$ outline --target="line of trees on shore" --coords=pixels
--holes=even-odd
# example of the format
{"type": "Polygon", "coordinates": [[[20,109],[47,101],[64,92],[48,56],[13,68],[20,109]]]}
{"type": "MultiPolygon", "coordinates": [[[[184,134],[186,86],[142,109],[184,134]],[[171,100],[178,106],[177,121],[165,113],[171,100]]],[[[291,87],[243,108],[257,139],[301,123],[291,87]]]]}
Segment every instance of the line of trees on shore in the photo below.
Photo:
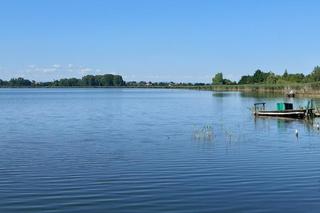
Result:
{"type": "Polygon", "coordinates": [[[130,82],[126,82],[125,86],[130,87],[182,87],[199,86],[208,86],[212,84],[206,83],[188,83],[178,82],[180,83],[172,82],[154,82],[148,81],[150,82],[142,81],[138,81],[140,82],[134,81],[128,81],[130,82]]]}
{"type": "Polygon", "coordinates": [[[310,83],[320,81],[320,67],[316,66],[310,74],[305,75],[302,73],[289,74],[287,70],[281,75],[278,75],[270,71],[268,72],[264,72],[260,70],[259,69],[255,71],[253,75],[246,75],[242,76],[238,82],[233,81],[226,79],[223,78],[223,74],[222,73],[218,73],[213,77],[212,82],[213,85],[232,85],[241,84],[239,85],[246,84],[279,84],[302,83],[310,83]]]}
{"type": "Polygon", "coordinates": [[[316,66],[310,74],[304,75],[303,73],[289,74],[286,69],[282,75],[278,75],[270,71],[268,72],[264,72],[259,69],[255,71],[253,75],[246,75],[242,76],[238,82],[233,81],[223,78],[223,73],[217,73],[212,79],[212,84],[204,83],[186,83],[164,82],[154,82],[138,81],[140,82],[133,81],[125,82],[121,75],[106,74],[102,75],[86,75],[80,79],[76,78],[65,78],[48,82],[39,82],[33,81],[19,77],[20,78],[13,78],[7,81],[0,79],[0,87],[119,87],[123,86],[130,87],[190,87],[194,86],[201,87],[199,86],[222,85],[233,85],[256,84],[267,84],[271,85],[297,83],[305,83],[320,82],[320,66],[316,66]]]}
{"type": "Polygon", "coordinates": [[[5,81],[0,79],[0,87],[100,87],[121,86],[125,86],[125,82],[122,77],[123,76],[110,74],[106,74],[104,75],[87,75],[81,78],[82,79],[74,78],[66,78],[49,82],[39,82],[33,81],[19,77],[20,78],[13,78],[8,81],[5,81]]]}
{"type": "Polygon", "coordinates": [[[118,75],[107,74],[103,75],[86,75],[80,79],[76,78],[64,78],[59,80],[55,80],[50,82],[38,82],[25,79],[21,77],[17,78],[13,78],[8,81],[0,80],[0,87],[182,87],[201,86],[210,85],[212,84],[198,83],[183,83],[167,82],[135,81],[131,81],[125,82],[122,77],[123,76],[118,75]]]}

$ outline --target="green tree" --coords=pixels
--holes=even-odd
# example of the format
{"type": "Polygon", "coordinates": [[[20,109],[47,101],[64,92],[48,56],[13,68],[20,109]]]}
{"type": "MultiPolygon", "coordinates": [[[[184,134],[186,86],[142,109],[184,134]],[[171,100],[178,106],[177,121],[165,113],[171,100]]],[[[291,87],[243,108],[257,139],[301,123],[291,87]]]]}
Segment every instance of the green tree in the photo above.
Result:
{"type": "Polygon", "coordinates": [[[257,69],[259,70],[256,70],[253,76],[253,79],[254,83],[262,83],[266,82],[266,81],[268,77],[271,73],[271,72],[266,73],[261,71],[262,70],[257,69]]]}
{"type": "Polygon", "coordinates": [[[232,81],[228,79],[223,79],[223,84],[228,85],[233,85],[237,83],[234,81],[232,81]]]}
{"type": "Polygon", "coordinates": [[[30,87],[32,83],[30,80],[27,80],[23,78],[19,77],[20,78],[14,78],[10,79],[9,84],[10,86],[15,87],[30,87]]]}
{"type": "Polygon", "coordinates": [[[118,75],[114,75],[113,78],[113,85],[116,86],[121,86],[125,85],[125,82],[123,81],[122,76],[118,75]]]}
{"type": "Polygon", "coordinates": [[[300,83],[304,81],[305,77],[304,74],[300,73],[295,73],[297,74],[288,74],[287,79],[288,82],[296,83],[300,83]]]}
{"type": "Polygon", "coordinates": [[[82,78],[82,82],[84,86],[97,86],[97,82],[96,81],[95,76],[91,75],[87,75],[82,78]]]}
{"type": "Polygon", "coordinates": [[[311,74],[310,75],[310,80],[313,81],[320,81],[320,67],[318,66],[316,66],[313,70],[311,74]]]}
{"type": "Polygon", "coordinates": [[[96,82],[97,85],[100,86],[114,86],[113,81],[114,76],[111,74],[107,74],[103,75],[99,75],[95,76],[96,82]]]}
{"type": "Polygon", "coordinates": [[[278,75],[277,77],[274,73],[269,73],[271,74],[267,77],[266,82],[268,84],[276,84],[279,78],[278,79],[278,75]]]}
{"type": "Polygon", "coordinates": [[[282,76],[282,77],[285,81],[288,77],[288,73],[286,68],[285,71],[283,75],[282,76]]]}
{"type": "Polygon", "coordinates": [[[218,72],[212,80],[212,84],[216,85],[220,85],[223,84],[223,74],[220,72],[219,74],[218,72]]]}
{"type": "Polygon", "coordinates": [[[253,77],[249,75],[244,75],[246,76],[242,76],[238,83],[239,84],[250,84],[254,83],[253,77]]]}

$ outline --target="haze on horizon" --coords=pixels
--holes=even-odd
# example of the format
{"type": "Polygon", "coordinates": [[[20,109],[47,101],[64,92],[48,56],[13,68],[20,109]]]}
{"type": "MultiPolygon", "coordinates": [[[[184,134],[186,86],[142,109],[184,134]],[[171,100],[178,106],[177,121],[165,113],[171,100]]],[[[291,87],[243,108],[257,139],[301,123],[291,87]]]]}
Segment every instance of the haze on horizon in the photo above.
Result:
{"type": "Polygon", "coordinates": [[[0,79],[8,79],[19,76],[38,81],[46,81],[68,77],[80,77],[84,75],[109,73],[122,75],[126,81],[132,80],[190,82],[210,82],[212,76],[218,72],[223,72],[225,77],[238,81],[241,75],[251,74],[257,69],[274,72],[280,74],[286,69],[290,72],[310,73],[315,66],[320,64],[319,39],[320,29],[318,25],[320,18],[318,10],[320,2],[314,0],[300,1],[296,0],[268,1],[245,0],[241,1],[231,0],[220,1],[202,0],[152,0],[116,0],[112,1],[86,0],[30,0],[26,1],[12,0],[0,0],[0,79]]]}

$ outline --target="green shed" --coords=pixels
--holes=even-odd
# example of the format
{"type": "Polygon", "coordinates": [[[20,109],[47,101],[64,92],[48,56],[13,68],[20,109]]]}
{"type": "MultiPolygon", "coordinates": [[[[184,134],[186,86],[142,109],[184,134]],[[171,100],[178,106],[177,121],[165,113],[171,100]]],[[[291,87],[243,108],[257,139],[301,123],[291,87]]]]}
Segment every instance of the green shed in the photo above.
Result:
{"type": "Polygon", "coordinates": [[[293,104],[291,103],[277,103],[277,109],[278,111],[287,110],[292,110],[293,108],[293,104]]]}
{"type": "Polygon", "coordinates": [[[278,111],[285,110],[285,108],[284,103],[277,103],[277,109],[278,111]]]}

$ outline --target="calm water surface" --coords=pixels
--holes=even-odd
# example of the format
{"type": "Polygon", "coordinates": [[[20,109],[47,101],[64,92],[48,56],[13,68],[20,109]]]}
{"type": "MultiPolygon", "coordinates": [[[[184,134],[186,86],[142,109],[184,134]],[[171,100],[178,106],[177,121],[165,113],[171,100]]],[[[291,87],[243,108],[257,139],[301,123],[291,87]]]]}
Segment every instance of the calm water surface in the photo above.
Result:
{"type": "MultiPolygon", "coordinates": [[[[266,101],[269,108],[274,108],[277,101],[283,101],[283,98],[254,96],[237,93],[216,93],[201,91],[175,90],[105,89],[0,89],[0,212],[14,213],[45,212],[172,212],[318,212],[320,208],[320,134],[314,127],[315,123],[269,119],[254,119],[249,110],[254,102],[266,101]],[[193,137],[193,133],[204,126],[212,126],[214,136],[212,140],[206,140],[193,137]],[[299,129],[299,139],[294,136],[295,129],[299,129]]],[[[306,105],[306,99],[293,99],[296,107],[306,105]]]]}

